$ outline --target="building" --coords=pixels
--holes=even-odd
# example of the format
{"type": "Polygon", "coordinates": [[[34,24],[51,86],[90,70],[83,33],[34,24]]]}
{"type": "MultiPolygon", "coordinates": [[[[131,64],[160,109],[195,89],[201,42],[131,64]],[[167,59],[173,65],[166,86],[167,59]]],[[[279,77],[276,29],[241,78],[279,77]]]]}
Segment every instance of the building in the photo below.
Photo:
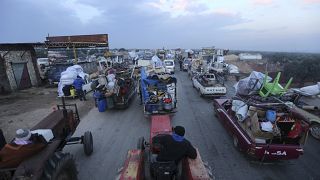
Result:
{"type": "Polygon", "coordinates": [[[252,54],[254,53],[240,53],[239,56],[240,61],[253,60],[262,60],[262,55],[258,53],[252,54]]]}
{"type": "Polygon", "coordinates": [[[40,76],[39,71],[37,67],[37,60],[34,45],[38,44],[26,43],[13,43],[11,44],[0,44],[0,94],[11,92],[17,90],[25,89],[34,86],[38,86],[40,83],[40,76]]]}

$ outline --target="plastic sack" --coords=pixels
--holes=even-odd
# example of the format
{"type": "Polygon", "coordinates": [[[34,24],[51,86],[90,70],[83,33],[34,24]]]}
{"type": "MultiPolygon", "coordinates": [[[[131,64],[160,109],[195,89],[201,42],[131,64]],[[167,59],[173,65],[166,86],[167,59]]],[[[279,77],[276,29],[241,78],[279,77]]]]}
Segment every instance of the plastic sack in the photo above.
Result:
{"type": "Polygon", "coordinates": [[[246,118],[248,110],[248,108],[247,103],[246,105],[243,101],[237,100],[233,100],[232,103],[232,109],[236,114],[236,118],[237,116],[238,120],[242,122],[246,118]]]}
{"type": "MultiPolygon", "coordinates": [[[[264,74],[260,72],[253,71],[250,75],[249,77],[242,79],[234,85],[235,91],[236,89],[236,94],[243,95],[247,95],[252,91],[258,91],[261,87],[263,83],[265,75],[266,74],[264,74]]],[[[272,78],[268,76],[267,78],[267,82],[269,82],[273,79],[272,78]]]]}
{"type": "Polygon", "coordinates": [[[272,132],[273,130],[273,126],[271,122],[269,121],[265,122],[261,122],[261,129],[264,131],[268,132],[272,132]]]}
{"type": "Polygon", "coordinates": [[[300,88],[300,91],[302,91],[302,93],[307,94],[311,96],[312,96],[316,95],[320,93],[320,82],[316,83],[318,84],[313,85],[300,88]]]}

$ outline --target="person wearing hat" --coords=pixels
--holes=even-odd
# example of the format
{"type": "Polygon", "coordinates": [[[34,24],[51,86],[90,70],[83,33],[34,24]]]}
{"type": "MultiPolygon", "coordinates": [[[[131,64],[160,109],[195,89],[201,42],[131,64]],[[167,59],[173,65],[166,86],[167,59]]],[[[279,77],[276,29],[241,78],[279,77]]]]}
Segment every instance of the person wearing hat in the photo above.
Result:
{"type": "Polygon", "coordinates": [[[185,132],[185,128],[181,126],[177,126],[173,128],[173,133],[172,135],[166,134],[158,136],[156,136],[152,139],[153,144],[159,144],[160,146],[160,151],[157,157],[156,156],[156,161],[165,162],[169,161],[173,161],[177,164],[185,157],[192,158],[190,159],[195,159],[197,156],[197,152],[196,150],[186,138],[184,138],[185,132]]]}
{"type": "Polygon", "coordinates": [[[14,143],[18,145],[25,145],[30,144],[33,142],[29,139],[31,138],[31,134],[30,130],[26,129],[18,129],[16,132],[16,136],[14,140],[14,143]]]}
{"type": "Polygon", "coordinates": [[[79,96],[80,101],[85,100],[86,102],[86,98],[83,90],[82,87],[85,83],[83,79],[78,75],[76,79],[74,80],[73,85],[75,87],[77,95],[79,96]]]}

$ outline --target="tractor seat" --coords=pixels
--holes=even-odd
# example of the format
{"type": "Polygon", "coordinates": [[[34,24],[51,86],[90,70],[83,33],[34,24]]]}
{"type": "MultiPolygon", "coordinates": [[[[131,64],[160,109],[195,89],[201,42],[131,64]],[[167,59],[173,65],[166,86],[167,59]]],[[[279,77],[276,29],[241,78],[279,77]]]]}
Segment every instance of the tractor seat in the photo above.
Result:
{"type": "Polygon", "coordinates": [[[165,177],[167,175],[173,175],[177,173],[177,166],[175,162],[174,161],[162,162],[157,161],[155,162],[154,162],[152,166],[153,174],[157,177],[165,177]]]}

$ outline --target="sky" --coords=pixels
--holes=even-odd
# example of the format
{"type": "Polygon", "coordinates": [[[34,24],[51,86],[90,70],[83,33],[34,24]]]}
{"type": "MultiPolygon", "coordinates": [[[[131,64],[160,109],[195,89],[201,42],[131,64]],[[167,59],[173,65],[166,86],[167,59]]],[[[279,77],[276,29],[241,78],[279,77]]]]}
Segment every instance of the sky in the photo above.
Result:
{"type": "Polygon", "coordinates": [[[190,48],[214,47],[236,50],[276,51],[297,52],[315,52],[320,53],[320,0],[112,0],[0,0],[0,15],[1,19],[0,30],[0,43],[37,42],[43,42],[47,36],[90,34],[108,34],[110,48],[190,48]]]}

